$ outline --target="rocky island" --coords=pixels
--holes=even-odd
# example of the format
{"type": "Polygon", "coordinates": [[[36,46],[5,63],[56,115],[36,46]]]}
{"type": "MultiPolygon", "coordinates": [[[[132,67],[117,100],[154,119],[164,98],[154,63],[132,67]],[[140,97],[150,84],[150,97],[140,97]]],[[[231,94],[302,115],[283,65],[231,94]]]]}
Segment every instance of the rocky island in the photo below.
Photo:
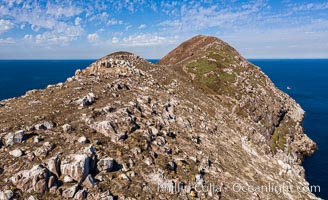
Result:
{"type": "Polygon", "coordinates": [[[45,89],[28,91],[24,96],[0,101],[0,199],[182,199],[317,199],[309,190],[305,190],[309,185],[305,178],[302,162],[304,157],[313,153],[317,146],[304,132],[302,126],[304,111],[293,99],[275,87],[271,81],[260,69],[246,60],[231,46],[217,38],[199,35],[183,43],[155,64],[129,52],[119,52],[108,55],[93,63],[85,69],[76,71],[75,75],[64,82],[49,86],[45,89]]]}

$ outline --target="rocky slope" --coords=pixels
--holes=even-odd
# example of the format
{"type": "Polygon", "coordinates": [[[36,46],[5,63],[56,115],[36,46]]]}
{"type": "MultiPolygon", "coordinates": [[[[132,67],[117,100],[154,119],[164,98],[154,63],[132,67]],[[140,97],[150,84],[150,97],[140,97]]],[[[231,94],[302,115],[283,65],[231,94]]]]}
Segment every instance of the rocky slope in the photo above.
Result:
{"type": "Polygon", "coordinates": [[[216,38],[199,35],[185,42],[171,52],[155,65],[133,54],[125,52],[118,52],[102,58],[83,70],[79,70],[65,82],[49,86],[45,89],[28,91],[24,96],[1,101],[0,112],[1,161],[0,166],[0,199],[121,199],[317,199],[310,191],[300,191],[296,187],[307,186],[301,161],[304,156],[312,154],[317,146],[303,133],[302,124],[304,112],[298,104],[286,94],[277,89],[262,71],[239,55],[237,51],[224,42],[216,38]],[[276,189],[259,190],[255,188],[270,185],[276,189]],[[284,185],[293,186],[283,191],[277,189],[284,185]]]}

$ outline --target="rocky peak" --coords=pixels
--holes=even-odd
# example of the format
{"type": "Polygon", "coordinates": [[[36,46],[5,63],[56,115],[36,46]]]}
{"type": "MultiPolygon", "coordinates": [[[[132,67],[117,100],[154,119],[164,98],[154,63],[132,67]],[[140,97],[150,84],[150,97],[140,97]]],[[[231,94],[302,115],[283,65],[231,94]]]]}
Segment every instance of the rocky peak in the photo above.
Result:
{"type": "Polygon", "coordinates": [[[198,56],[203,53],[211,49],[215,49],[225,51],[229,50],[230,51],[235,51],[234,54],[238,54],[235,50],[226,43],[223,41],[217,38],[209,36],[201,35],[197,35],[186,41],[181,44],[173,50],[170,52],[159,61],[158,64],[165,65],[172,65],[177,64],[182,62],[188,58],[198,56]]]}
{"type": "MultiPolygon", "coordinates": [[[[92,75],[99,74],[97,75],[103,74],[103,75],[109,72],[114,69],[120,68],[121,69],[125,68],[126,69],[130,69],[135,68],[135,65],[141,65],[149,62],[142,58],[132,53],[128,52],[115,52],[104,57],[91,64],[91,65],[84,70],[83,69],[82,74],[87,75],[85,74],[92,75]]],[[[77,75],[81,74],[80,73],[79,71],[76,75],[77,75]]]]}

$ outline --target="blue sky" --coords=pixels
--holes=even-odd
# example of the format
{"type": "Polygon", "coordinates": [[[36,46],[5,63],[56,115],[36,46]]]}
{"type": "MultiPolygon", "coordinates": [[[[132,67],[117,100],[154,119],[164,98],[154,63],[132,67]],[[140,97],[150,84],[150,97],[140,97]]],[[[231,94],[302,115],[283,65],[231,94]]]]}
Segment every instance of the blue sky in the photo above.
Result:
{"type": "Polygon", "coordinates": [[[295,1],[287,0],[255,0],[251,1],[225,0],[220,1],[210,0],[182,0],[178,1],[124,0],[119,1],[113,0],[102,1],[98,0],[89,1],[85,0],[76,1],[60,0],[49,1],[29,0],[0,0],[0,59],[68,59],[75,58],[92,59],[101,57],[115,51],[122,50],[133,52],[145,58],[160,58],[183,41],[197,34],[211,35],[221,38],[233,46],[244,56],[248,58],[328,58],[328,1],[312,0],[299,0],[295,1]]]}

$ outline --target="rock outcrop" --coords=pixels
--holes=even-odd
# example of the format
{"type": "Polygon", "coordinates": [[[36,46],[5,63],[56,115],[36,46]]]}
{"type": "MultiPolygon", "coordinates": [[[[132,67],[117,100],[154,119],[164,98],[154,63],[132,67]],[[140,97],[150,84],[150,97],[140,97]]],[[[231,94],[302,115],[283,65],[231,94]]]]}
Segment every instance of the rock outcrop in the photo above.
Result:
{"type": "Polygon", "coordinates": [[[84,180],[88,175],[90,173],[95,170],[95,164],[96,160],[95,155],[95,151],[93,146],[91,146],[90,149],[86,149],[83,153],[79,153],[68,155],[61,159],[60,166],[60,171],[62,175],[65,175],[70,177],[74,180],[79,183],[82,183],[84,180]]]}
{"type": "Polygon", "coordinates": [[[24,133],[24,132],[25,131],[22,130],[18,131],[14,133],[9,133],[6,135],[5,136],[5,142],[4,142],[6,146],[11,146],[15,144],[20,143],[23,141],[24,133]]]}
{"type": "Polygon", "coordinates": [[[64,199],[157,199],[317,199],[309,190],[296,190],[308,186],[301,163],[304,157],[313,153],[317,146],[304,132],[302,126],[304,112],[300,106],[286,94],[279,90],[261,70],[239,55],[237,51],[219,39],[200,35],[185,42],[171,52],[155,65],[131,53],[125,52],[113,53],[98,60],[85,69],[77,71],[63,83],[49,86],[45,89],[29,91],[24,96],[1,101],[0,112],[0,137],[3,145],[0,145],[0,199],[64,199]],[[253,188],[270,185],[278,187],[283,184],[293,186],[282,192],[257,190],[253,188]]]}
{"type": "Polygon", "coordinates": [[[30,193],[34,192],[43,194],[44,193],[49,190],[48,189],[48,185],[49,175],[48,169],[41,165],[35,165],[29,170],[23,170],[19,172],[11,178],[12,183],[19,189],[23,191],[24,192],[30,193]]]}

